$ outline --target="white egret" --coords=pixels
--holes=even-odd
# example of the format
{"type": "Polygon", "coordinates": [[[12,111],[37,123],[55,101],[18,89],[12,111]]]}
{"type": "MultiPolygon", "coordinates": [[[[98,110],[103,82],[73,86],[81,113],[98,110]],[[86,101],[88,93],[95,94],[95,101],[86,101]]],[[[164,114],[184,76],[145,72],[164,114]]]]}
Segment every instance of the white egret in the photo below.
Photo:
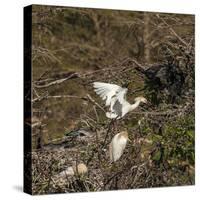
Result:
{"type": "Polygon", "coordinates": [[[146,103],[147,103],[147,100],[143,97],[139,97],[135,98],[135,102],[134,104],[130,104],[126,99],[127,88],[123,88],[115,84],[112,84],[100,82],[95,82],[93,83],[94,91],[104,100],[106,100],[106,106],[109,106],[109,112],[106,113],[107,118],[112,118],[110,119],[116,118],[114,119],[119,119],[123,117],[129,112],[133,110],[139,106],[141,102],[146,103]]]}
{"type": "Polygon", "coordinates": [[[119,133],[114,136],[110,144],[109,149],[110,157],[110,161],[113,162],[117,161],[121,156],[122,155],[124,150],[126,146],[127,141],[129,140],[128,136],[128,132],[127,131],[123,131],[119,133]]]}

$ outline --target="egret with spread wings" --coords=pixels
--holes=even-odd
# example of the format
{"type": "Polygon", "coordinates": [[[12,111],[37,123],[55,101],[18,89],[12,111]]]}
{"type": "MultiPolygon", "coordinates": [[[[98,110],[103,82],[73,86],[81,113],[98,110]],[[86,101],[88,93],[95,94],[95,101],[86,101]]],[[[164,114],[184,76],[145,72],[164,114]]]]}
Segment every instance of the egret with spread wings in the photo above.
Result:
{"type": "Polygon", "coordinates": [[[115,84],[112,84],[100,82],[94,82],[93,84],[94,90],[102,99],[106,101],[106,106],[109,107],[109,112],[106,112],[107,119],[108,118],[112,118],[110,119],[116,118],[114,119],[119,119],[123,117],[129,112],[133,110],[139,106],[141,102],[146,103],[147,103],[147,100],[143,97],[139,97],[135,98],[135,102],[134,104],[130,104],[126,99],[126,94],[128,90],[127,88],[123,88],[115,84]]]}

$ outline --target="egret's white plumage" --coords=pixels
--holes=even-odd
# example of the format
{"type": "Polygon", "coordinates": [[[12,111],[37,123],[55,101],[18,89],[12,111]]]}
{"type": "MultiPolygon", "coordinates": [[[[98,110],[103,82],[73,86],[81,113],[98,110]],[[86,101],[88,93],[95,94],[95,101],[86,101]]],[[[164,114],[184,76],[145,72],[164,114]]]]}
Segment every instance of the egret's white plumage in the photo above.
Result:
{"type": "Polygon", "coordinates": [[[113,162],[117,161],[121,156],[122,155],[127,143],[128,139],[128,133],[127,131],[123,131],[119,133],[114,136],[110,144],[109,149],[110,157],[110,161],[113,162]]]}
{"type": "Polygon", "coordinates": [[[140,102],[147,103],[147,100],[143,97],[139,97],[135,98],[135,102],[134,104],[130,104],[126,99],[126,94],[128,90],[127,88],[123,88],[115,84],[112,84],[100,82],[95,82],[93,83],[94,91],[103,99],[101,100],[106,100],[106,106],[109,106],[110,108],[109,112],[105,113],[108,118],[115,118],[119,119],[123,117],[124,115],[133,110],[139,106],[140,102]]]}

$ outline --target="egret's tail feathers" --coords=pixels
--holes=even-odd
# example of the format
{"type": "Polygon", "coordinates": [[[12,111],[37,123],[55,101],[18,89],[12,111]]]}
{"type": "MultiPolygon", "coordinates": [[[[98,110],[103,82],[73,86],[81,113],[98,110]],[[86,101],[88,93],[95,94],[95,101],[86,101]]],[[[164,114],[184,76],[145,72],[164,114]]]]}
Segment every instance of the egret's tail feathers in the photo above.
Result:
{"type": "Polygon", "coordinates": [[[106,117],[112,119],[117,118],[117,115],[115,113],[107,112],[106,113],[106,117]]]}

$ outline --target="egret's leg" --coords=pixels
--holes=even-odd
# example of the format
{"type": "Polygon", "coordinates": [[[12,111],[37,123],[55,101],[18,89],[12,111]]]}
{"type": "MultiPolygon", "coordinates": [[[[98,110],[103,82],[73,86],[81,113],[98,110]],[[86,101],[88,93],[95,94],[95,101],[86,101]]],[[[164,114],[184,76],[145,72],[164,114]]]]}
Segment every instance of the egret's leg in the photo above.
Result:
{"type": "Polygon", "coordinates": [[[114,133],[118,132],[117,125],[118,127],[118,122],[117,124],[118,120],[118,115],[115,119],[114,117],[113,127],[113,131],[114,133]]]}
{"type": "Polygon", "coordinates": [[[109,133],[112,132],[113,119],[111,119],[110,123],[109,121],[108,127],[105,138],[104,139],[103,145],[102,146],[102,150],[106,145],[106,141],[109,133]]]}

